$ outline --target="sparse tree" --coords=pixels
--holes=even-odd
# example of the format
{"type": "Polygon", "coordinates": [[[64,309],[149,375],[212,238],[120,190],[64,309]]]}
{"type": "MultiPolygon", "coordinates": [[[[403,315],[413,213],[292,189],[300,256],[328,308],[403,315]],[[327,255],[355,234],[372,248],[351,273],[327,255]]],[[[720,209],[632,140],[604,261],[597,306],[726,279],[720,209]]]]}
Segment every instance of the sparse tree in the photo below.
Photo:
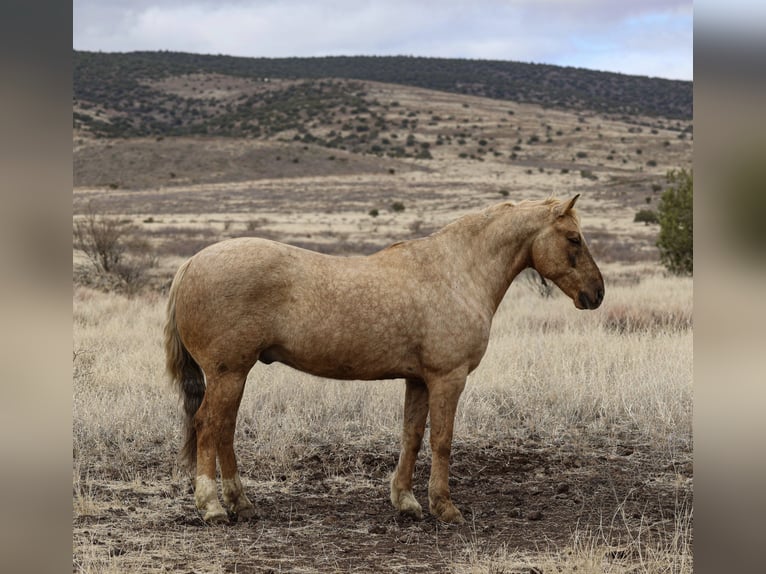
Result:
{"type": "Polygon", "coordinates": [[[129,293],[135,293],[145,285],[148,279],[147,270],[157,265],[157,260],[148,241],[135,237],[135,226],[97,212],[92,202],[88,206],[86,213],[83,217],[75,221],[73,232],[74,236],[74,247],[82,250],[91,261],[102,276],[115,278],[122,289],[129,293]]]}
{"type": "Polygon", "coordinates": [[[683,169],[679,171],[673,170],[667,174],[667,180],[670,185],[662,195],[657,213],[660,226],[660,231],[657,245],[660,251],[661,261],[670,272],[679,275],[693,275],[693,172],[683,169]]]}
{"type": "Polygon", "coordinates": [[[97,213],[94,203],[90,202],[86,212],[82,218],[75,221],[74,232],[74,247],[83,251],[86,255],[101,272],[111,273],[118,267],[122,260],[126,250],[125,237],[129,227],[117,219],[97,213]]]}

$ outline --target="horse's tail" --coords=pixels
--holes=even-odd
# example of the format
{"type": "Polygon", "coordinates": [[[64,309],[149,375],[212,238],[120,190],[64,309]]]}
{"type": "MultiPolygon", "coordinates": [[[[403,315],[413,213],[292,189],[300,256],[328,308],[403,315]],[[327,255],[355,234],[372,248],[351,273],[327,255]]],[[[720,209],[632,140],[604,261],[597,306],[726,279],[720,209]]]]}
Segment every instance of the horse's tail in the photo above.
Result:
{"type": "Polygon", "coordinates": [[[180,455],[181,462],[186,465],[190,471],[194,472],[196,465],[196,432],[193,422],[193,418],[203,400],[205,393],[205,380],[203,371],[187,350],[182,341],[178,332],[176,320],[176,300],[178,289],[191,260],[187,260],[179,269],[170,287],[167,309],[167,318],[164,331],[166,362],[166,369],[173,385],[177,390],[183,400],[184,410],[184,440],[180,455]]]}

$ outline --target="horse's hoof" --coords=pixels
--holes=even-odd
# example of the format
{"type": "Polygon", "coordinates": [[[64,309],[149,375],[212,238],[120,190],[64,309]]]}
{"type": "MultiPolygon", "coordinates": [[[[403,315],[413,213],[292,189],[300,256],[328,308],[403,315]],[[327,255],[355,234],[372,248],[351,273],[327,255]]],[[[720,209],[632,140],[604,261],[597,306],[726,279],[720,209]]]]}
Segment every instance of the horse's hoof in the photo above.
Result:
{"type": "Polygon", "coordinates": [[[203,518],[206,523],[211,524],[220,524],[229,522],[229,518],[227,513],[221,508],[219,509],[215,509],[209,510],[204,514],[203,518]]]}
{"type": "Polygon", "coordinates": [[[421,507],[417,502],[415,506],[405,506],[398,509],[400,514],[415,520],[419,521],[423,519],[423,512],[421,507]]]}
{"type": "Polygon", "coordinates": [[[449,511],[442,514],[439,518],[442,522],[453,524],[464,524],[465,521],[460,511],[453,507],[453,511],[449,511]]]}
{"type": "Polygon", "coordinates": [[[392,479],[391,488],[391,500],[394,506],[402,515],[410,517],[417,520],[422,520],[423,516],[422,508],[415,498],[411,491],[399,491],[394,485],[393,480],[392,479]]]}
{"type": "Polygon", "coordinates": [[[436,511],[432,508],[432,512],[440,521],[451,524],[463,524],[465,521],[461,513],[452,503],[449,502],[442,505],[442,507],[436,511]]]}

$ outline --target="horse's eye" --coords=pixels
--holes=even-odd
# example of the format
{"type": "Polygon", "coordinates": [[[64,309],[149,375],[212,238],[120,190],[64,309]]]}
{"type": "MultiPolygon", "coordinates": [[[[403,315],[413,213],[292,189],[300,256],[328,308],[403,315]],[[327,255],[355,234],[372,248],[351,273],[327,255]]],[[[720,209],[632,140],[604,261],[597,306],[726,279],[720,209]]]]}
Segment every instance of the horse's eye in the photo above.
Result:
{"type": "Polygon", "coordinates": [[[569,242],[575,245],[579,245],[581,244],[581,240],[579,236],[573,236],[567,238],[569,242]]]}

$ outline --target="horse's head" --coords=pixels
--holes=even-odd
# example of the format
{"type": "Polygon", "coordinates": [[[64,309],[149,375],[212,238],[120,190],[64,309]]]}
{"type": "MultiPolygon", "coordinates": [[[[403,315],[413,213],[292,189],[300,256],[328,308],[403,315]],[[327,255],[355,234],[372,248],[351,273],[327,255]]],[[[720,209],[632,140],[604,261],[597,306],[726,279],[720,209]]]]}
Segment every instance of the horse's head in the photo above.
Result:
{"type": "Polygon", "coordinates": [[[599,269],[593,259],[581,232],[578,219],[573,209],[579,194],[571,199],[554,204],[547,222],[535,236],[532,246],[532,264],[541,276],[554,282],[565,294],[571,298],[578,309],[595,309],[600,306],[604,295],[604,282],[599,269]]]}

